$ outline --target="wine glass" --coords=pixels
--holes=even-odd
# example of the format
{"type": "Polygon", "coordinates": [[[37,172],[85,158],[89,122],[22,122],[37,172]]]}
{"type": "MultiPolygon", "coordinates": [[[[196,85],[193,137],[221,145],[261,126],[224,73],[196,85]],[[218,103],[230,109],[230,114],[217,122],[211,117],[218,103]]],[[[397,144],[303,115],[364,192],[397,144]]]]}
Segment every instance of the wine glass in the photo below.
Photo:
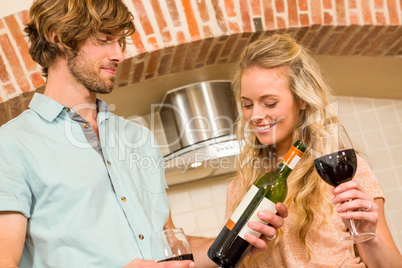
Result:
{"type": "MultiPolygon", "coordinates": [[[[314,161],[315,167],[318,173],[323,180],[332,186],[336,187],[342,183],[352,180],[355,174],[357,167],[357,160],[355,151],[351,142],[343,126],[342,126],[337,123],[330,123],[314,131],[312,143],[314,151],[314,161]]],[[[337,241],[351,241],[354,243],[360,243],[374,238],[375,233],[358,233],[355,226],[354,221],[350,219],[351,230],[349,235],[337,241]]]]}
{"type": "Polygon", "coordinates": [[[175,229],[167,229],[151,234],[151,241],[152,259],[158,262],[172,261],[183,260],[189,260],[194,261],[193,255],[191,251],[190,245],[183,231],[180,227],[175,229]]]}

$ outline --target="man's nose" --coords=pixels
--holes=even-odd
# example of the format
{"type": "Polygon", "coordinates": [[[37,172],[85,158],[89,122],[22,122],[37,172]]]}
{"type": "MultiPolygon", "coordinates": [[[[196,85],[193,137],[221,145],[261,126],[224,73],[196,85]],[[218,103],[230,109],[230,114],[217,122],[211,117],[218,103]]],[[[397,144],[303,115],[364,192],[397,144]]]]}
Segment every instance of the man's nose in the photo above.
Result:
{"type": "Polygon", "coordinates": [[[113,44],[111,44],[111,51],[109,55],[109,60],[114,61],[112,62],[120,63],[124,61],[124,59],[125,59],[123,50],[119,42],[113,42],[113,44]]]}

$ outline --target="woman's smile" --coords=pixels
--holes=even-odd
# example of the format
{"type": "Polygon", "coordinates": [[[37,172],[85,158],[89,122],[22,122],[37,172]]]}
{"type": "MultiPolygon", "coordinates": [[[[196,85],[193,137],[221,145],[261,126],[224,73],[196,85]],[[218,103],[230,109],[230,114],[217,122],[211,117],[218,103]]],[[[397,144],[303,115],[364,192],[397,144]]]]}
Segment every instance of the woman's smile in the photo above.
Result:
{"type": "Polygon", "coordinates": [[[265,124],[257,125],[255,126],[257,130],[258,133],[260,134],[264,134],[269,132],[276,126],[276,122],[275,124],[265,124]]]}

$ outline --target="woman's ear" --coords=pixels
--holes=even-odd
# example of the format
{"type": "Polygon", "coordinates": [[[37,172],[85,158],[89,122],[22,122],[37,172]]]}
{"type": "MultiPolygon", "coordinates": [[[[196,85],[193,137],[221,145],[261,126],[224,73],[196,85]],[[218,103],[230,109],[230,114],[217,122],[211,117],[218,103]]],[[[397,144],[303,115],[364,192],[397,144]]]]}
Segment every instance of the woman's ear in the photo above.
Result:
{"type": "Polygon", "coordinates": [[[307,106],[307,103],[304,101],[300,101],[300,109],[302,110],[306,110],[307,106]]]}

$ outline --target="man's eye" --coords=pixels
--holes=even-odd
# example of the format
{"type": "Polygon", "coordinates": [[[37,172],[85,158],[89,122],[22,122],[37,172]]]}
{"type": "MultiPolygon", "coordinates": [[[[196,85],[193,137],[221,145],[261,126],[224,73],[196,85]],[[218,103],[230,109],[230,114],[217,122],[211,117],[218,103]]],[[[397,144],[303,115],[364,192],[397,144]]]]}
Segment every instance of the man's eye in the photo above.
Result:
{"type": "Polygon", "coordinates": [[[120,47],[124,47],[125,41],[125,39],[114,40],[106,38],[107,39],[101,38],[103,39],[98,39],[98,43],[102,45],[107,44],[114,44],[112,43],[116,42],[118,43],[120,47]]]}

